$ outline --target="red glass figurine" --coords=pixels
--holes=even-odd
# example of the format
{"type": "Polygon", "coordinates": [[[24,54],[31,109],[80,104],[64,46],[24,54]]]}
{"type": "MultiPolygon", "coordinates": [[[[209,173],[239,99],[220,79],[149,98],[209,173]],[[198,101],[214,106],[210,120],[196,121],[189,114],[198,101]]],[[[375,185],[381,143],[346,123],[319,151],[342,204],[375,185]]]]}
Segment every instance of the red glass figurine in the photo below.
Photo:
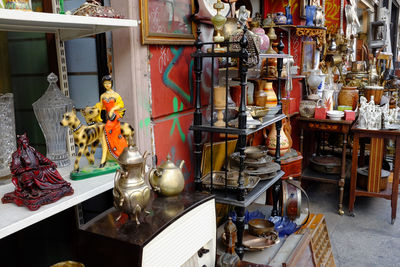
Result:
{"type": "Polygon", "coordinates": [[[13,192],[7,193],[3,196],[2,201],[4,203],[14,203],[20,206],[25,206],[31,210],[36,210],[42,206],[42,205],[52,203],[64,196],[72,195],[74,191],[68,182],[64,180],[56,169],[56,164],[38,152],[30,145],[26,134],[21,135],[17,135],[17,150],[12,155],[12,160],[10,168],[13,176],[12,181],[15,186],[15,190],[13,192]]]}

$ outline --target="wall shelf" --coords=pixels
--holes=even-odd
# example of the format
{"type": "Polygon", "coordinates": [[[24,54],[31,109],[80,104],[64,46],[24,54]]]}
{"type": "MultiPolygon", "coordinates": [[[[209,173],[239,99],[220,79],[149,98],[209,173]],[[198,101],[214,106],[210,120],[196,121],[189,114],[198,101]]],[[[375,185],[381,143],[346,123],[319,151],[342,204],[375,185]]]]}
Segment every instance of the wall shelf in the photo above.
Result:
{"type": "Polygon", "coordinates": [[[30,12],[16,10],[0,9],[0,30],[5,31],[41,32],[54,33],[58,32],[62,41],[89,36],[121,28],[138,27],[138,20],[104,18],[83,16],[54,14],[52,13],[30,12]]]}
{"type": "MultiPolygon", "coordinates": [[[[47,218],[80,203],[89,199],[114,187],[114,173],[112,173],[84,180],[74,181],[69,178],[69,174],[73,167],[73,165],[63,168],[58,168],[58,170],[65,180],[71,183],[71,185],[74,190],[74,195],[63,197],[54,203],[44,205],[35,211],[31,211],[25,207],[19,207],[13,203],[5,204],[0,203],[0,212],[1,216],[0,225],[0,239],[47,218]]],[[[3,197],[4,194],[13,191],[15,188],[11,182],[7,184],[0,185],[0,197],[3,197]]]]}

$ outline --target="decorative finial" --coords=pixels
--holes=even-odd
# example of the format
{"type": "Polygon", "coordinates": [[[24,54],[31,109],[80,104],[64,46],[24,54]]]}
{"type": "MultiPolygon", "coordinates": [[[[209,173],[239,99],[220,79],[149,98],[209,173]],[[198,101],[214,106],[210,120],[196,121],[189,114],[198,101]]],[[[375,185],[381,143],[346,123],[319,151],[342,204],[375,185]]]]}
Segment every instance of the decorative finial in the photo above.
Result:
{"type": "Polygon", "coordinates": [[[48,82],[51,83],[56,83],[58,80],[57,74],[56,76],[53,72],[49,74],[47,78],[48,82]]]}

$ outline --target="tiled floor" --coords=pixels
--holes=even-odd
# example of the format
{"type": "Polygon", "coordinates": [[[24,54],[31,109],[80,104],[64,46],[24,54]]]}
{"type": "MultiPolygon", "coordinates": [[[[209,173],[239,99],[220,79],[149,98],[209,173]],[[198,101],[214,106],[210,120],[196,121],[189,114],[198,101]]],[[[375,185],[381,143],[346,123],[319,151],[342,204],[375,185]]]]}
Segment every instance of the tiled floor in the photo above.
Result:
{"type": "Polygon", "coordinates": [[[310,207],[311,213],[324,213],[326,220],[334,253],[336,266],[362,267],[367,266],[400,266],[399,254],[400,250],[400,211],[398,207],[398,212],[397,219],[393,225],[390,224],[391,218],[391,208],[390,201],[385,199],[364,197],[357,197],[355,204],[355,217],[350,217],[348,211],[348,188],[349,180],[345,189],[344,206],[345,215],[341,216],[337,214],[338,189],[336,185],[313,182],[308,182],[304,186],[310,198],[311,203],[310,207]]]}

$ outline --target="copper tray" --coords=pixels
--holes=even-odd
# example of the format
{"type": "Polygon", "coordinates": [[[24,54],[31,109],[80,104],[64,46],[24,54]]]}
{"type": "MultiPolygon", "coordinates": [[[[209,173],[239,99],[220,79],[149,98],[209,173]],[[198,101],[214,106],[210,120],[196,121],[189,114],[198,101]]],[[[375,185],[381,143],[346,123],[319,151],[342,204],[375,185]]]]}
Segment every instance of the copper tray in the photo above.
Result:
{"type": "MultiPolygon", "coordinates": [[[[223,171],[214,171],[213,174],[213,188],[216,189],[225,189],[225,172],[223,171]]],[[[259,177],[253,176],[244,175],[244,186],[246,191],[248,192],[252,190],[258,183],[261,179],[259,177]]],[[[238,176],[239,172],[237,171],[229,171],[227,177],[227,188],[230,189],[237,189],[238,185],[238,176]]],[[[211,188],[211,173],[208,173],[201,178],[202,184],[204,188],[209,189],[211,188]]]]}
{"type": "Polygon", "coordinates": [[[310,166],[316,171],[328,174],[340,174],[341,172],[341,158],[332,156],[330,155],[326,155],[328,156],[315,156],[310,159],[310,166]]]}
{"type": "MultiPolygon", "coordinates": [[[[268,233],[264,236],[260,237],[249,234],[249,230],[245,229],[243,233],[243,239],[242,243],[244,247],[245,250],[250,251],[259,251],[273,246],[274,245],[279,243],[280,241],[277,231],[273,231],[268,233]]],[[[226,246],[227,246],[226,237],[224,232],[221,237],[222,243],[226,246]]]]}

